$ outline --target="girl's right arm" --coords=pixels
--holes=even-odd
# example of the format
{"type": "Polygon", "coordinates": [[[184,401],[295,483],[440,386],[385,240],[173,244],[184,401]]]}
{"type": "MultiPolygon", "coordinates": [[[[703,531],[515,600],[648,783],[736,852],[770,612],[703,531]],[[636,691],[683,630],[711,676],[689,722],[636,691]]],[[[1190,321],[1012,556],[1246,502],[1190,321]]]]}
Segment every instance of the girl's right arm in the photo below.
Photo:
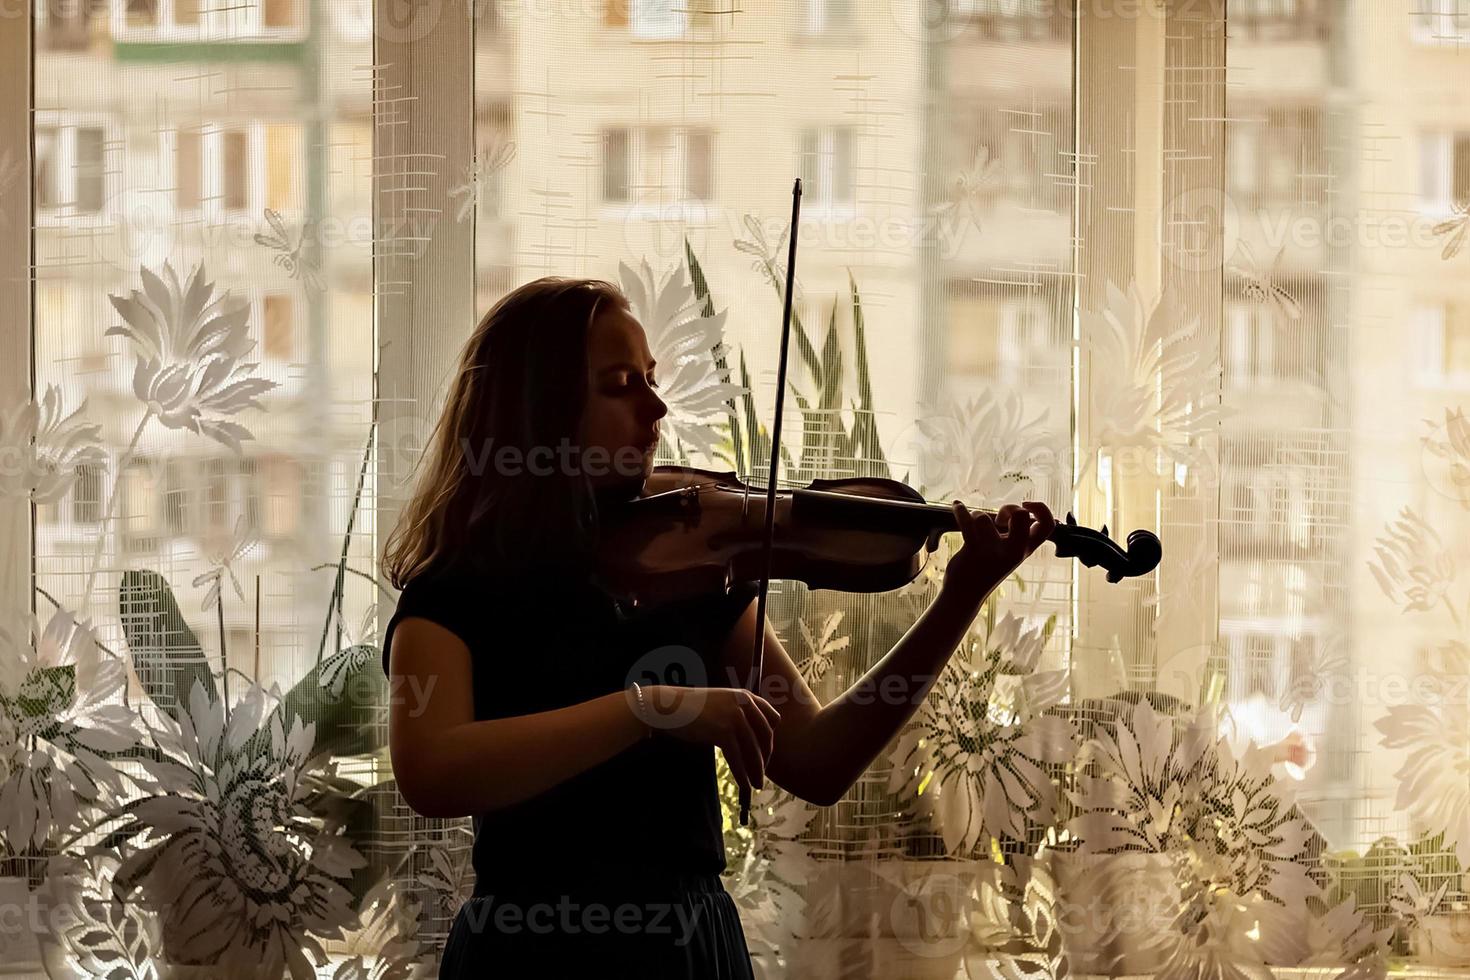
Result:
{"type": "MultiPolygon", "coordinates": [[[[399,789],[406,802],[422,816],[448,818],[487,812],[529,799],[619,754],[649,734],[649,727],[638,715],[625,692],[617,692],[555,710],[494,720],[475,721],[470,650],[456,634],[429,619],[409,616],[396,624],[390,654],[389,748],[399,789]]],[[[739,689],[703,689],[696,709],[683,702],[687,689],[658,687],[643,689],[651,711],[666,710],[678,723],[657,726],[673,737],[721,746],[738,784],[761,786],[779,714],[763,699],[739,689]]]]}

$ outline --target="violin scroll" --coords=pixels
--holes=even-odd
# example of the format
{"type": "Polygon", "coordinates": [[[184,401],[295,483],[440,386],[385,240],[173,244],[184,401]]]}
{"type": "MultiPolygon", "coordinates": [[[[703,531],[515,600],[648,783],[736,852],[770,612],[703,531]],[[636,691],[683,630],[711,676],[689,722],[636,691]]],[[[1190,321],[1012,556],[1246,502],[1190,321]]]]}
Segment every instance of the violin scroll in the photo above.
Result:
{"type": "Polygon", "coordinates": [[[1055,544],[1057,557],[1075,558],[1086,567],[1103,567],[1107,573],[1106,578],[1109,583],[1116,583],[1125,578],[1143,576],[1154,570],[1161,560],[1162,550],[1158,537],[1148,530],[1138,529],[1128,533],[1126,549],[1109,538],[1106,523],[1098,531],[1078,524],[1073,514],[1068,512],[1064,523],[1058,524],[1050,540],[1055,544]]]}

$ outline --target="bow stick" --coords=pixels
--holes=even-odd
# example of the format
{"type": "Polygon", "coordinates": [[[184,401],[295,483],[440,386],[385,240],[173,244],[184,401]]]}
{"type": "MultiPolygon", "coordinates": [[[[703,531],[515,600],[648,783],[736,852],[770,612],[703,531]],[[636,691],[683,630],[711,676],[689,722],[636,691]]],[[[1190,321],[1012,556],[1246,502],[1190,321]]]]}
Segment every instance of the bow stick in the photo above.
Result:
{"type": "MultiPolygon", "coordinates": [[[[786,383],[790,327],[792,311],[794,274],[802,185],[799,177],[794,180],[782,327],[774,416],[770,444],[769,473],[767,483],[763,553],[763,572],[760,580],[754,650],[750,675],[747,680],[747,688],[757,694],[763,670],[763,655],[767,599],[772,561],[778,462],[780,458],[780,435],[786,383]]],[[[740,788],[740,825],[748,825],[751,792],[747,785],[740,788]]]]}

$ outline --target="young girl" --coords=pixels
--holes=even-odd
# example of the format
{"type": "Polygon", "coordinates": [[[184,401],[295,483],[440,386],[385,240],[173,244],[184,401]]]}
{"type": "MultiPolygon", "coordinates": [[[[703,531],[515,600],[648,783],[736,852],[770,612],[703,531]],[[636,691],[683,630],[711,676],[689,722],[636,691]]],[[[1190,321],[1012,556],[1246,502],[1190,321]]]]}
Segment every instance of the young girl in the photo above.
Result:
{"type": "Polygon", "coordinates": [[[757,623],[754,586],[645,609],[624,607],[597,588],[592,572],[599,513],[643,492],[667,407],[657,394],[657,371],[643,331],[617,287],[599,280],[543,278],[512,291],[491,309],[468,339],[415,489],[386,545],[384,567],[401,594],[384,642],[384,666],[391,678],[390,751],[401,794],[413,810],[430,817],[473,817],[475,890],[452,924],[439,977],[600,976],[749,979],[753,973],[735,905],[720,882],[725,860],[713,748],[720,747],[738,784],[760,790],[767,779],[817,806],[835,804],[914,713],[989,594],[1053,532],[1054,519],[1042,502],[1005,505],[994,518],[953,503],[964,544],[949,562],[939,596],[885,657],[839,698],[819,704],[767,622],[757,623]],[[745,691],[757,628],[766,631],[759,694],[745,691]]]}

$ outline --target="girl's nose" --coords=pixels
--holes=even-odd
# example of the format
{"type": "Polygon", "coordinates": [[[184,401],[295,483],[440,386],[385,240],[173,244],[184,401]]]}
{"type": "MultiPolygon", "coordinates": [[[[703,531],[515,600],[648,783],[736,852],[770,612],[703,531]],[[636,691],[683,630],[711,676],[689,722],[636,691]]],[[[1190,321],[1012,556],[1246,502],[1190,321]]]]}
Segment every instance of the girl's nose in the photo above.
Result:
{"type": "Polygon", "coordinates": [[[668,406],[656,392],[650,392],[652,399],[652,420],[656,421],[662,418],[668,414],[668,406]]]}

